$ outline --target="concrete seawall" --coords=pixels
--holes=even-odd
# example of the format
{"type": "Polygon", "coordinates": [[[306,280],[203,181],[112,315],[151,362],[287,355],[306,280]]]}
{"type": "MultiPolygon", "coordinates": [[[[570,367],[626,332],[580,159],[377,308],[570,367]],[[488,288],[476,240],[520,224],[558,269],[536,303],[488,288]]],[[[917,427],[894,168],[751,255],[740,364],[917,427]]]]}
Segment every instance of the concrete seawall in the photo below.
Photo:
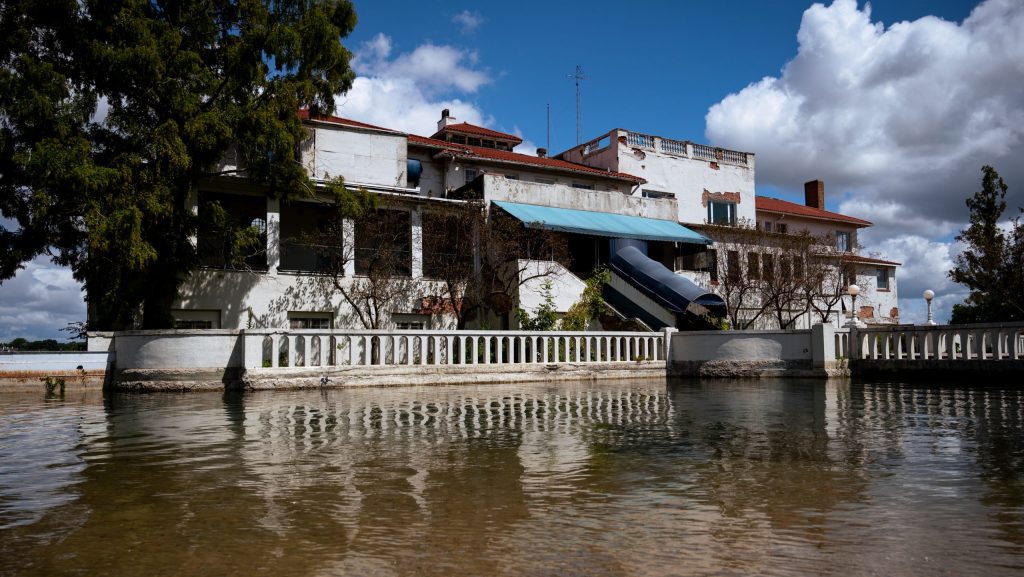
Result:
{"type": "Polygon", "coordinates": [[[101,388],[104,384],[107,375],[111,373],[112,354],[107,352],[83,352],[0,352],[0,391],[25,391],[44,390],[44,382],[47,378],[63,380],[66,388],[101,388]]]}

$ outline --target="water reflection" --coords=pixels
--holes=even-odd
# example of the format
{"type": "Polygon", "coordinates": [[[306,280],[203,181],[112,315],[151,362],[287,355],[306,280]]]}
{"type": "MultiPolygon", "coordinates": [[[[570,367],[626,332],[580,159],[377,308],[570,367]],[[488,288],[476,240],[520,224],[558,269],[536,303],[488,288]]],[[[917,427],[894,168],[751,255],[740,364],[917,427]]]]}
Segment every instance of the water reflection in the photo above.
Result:
{"type": "Polygon", "coordinates": [[[0,397],[0,560],[0,575],[101,574],[219,574],[511,575],[888,574],[1012,574],[1024,569],[1024,456],[1022,392],[1007,388],[968,389],[782,380],[758,382],[645,382],[374,389],[242,394],[134,395],[43,401],[34,397],[0,397]]]}

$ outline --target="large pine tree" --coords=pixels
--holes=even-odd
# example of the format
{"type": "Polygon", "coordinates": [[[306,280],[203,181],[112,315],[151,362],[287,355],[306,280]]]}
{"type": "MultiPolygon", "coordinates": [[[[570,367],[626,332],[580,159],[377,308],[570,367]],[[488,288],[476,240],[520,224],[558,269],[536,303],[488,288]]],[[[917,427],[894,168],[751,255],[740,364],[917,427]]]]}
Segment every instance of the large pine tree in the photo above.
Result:
{"type": "Polygon", "coordinates": [[[12,277],[25,262],[47,251],[58,264],[70,266],[86,288],[93,330],[129,327],[141,309],[144,328],[171,327],[170,308],[180,284],[196,263],[196,248],[190,241],[198,222],[188,206],[200,182],[215,175],[216,165],[233,144],[237,145],[249,177],[271,195],[307,194],[314,189],[295,155],[305,132],[295,112],[305,106],[326,112],[333,110],[335,96],[351,87],[350,54],[341,43],[357,22],[354,9],[348,0],[180,0],[8,0],[0,4],[0,214],[18,224],[0,228],[0,280],[12,277]]]}
{"type": "Polygon", "coordinates": [[[993,167],[987,165],[982,168],[982,188],[966,201],[970,214],[970,225],[955,238],[968,246],[966,250],[955,258],[955,267],[948,273],[952,280],[971,289],[965,303],[954,305],[951,322],[955,324],[966,323],[1012,321],[1024,320],[1024,227],[1017,218],[1011,221],[1010,235],[1005,234],[998,224],[1006,208],[1005,198],[1008,187],[993,167]]]}

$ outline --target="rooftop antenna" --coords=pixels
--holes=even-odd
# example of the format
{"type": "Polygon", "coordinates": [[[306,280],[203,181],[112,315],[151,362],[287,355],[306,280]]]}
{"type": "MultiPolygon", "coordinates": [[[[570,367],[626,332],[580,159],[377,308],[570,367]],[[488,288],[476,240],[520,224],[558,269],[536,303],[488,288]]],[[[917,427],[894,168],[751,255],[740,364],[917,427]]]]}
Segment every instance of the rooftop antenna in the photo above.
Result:
{"type": "Polygon", "coordinates": [[[583,73],[582,65],[576,65],[575,73],[567,77],[575,80],[576,92],[576,124],[577,140],[576,144],[579,145],[581,141],[582,130],[581,109],[581,103],[580,82],[588,78],[583,73]]]}
{"type": "Polygon", "coordinates": [[[546,107],[547,111],[547,125],[546,144],[547,150],[551,151],[550,144],[550,125],[551,127],[550,118],[550,103],[547,103],[546,107]]]}

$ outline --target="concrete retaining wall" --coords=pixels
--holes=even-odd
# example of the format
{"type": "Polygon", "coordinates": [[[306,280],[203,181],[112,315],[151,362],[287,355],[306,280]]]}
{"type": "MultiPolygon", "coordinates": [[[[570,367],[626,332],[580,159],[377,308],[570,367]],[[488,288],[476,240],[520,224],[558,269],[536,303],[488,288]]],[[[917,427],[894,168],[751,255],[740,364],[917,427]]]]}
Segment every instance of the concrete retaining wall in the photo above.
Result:
{"type": "Polygon", "coordinates": [[[128,331],[117,333],[114,345],[118,371],[140,369],[184,369],[237,368],[243,366],[241,330],[200,330],[196,331],[176,330],[128,331]]]}
{"type": "Polygon", "coordinates": [[[666,375],[664,362],[642,361],[634,363],[583,363],[496,365],[460,365],[425,367],[419,366],[351,366],[248,369],[237,372],[154,370],[126,370],[120,372],[114,386],[117,390],[132,391],[178,391],[240,389],[256,390],[428,385],[505,383],[512,382],[542,382],[554,380],[585,381],[638,378],[662,378],[666,375]]]}
{"type": "Polygon", "coordinates": [[[791,376],[796,377],[827,377],[848,375],[849,371],[843,362],[836,360],[834,343],[835,333],[831,326],[817,325],[810,330],[740,331],[697,331],[679,332],[672,335],[671,356],[668,369],[670,374],[688,376],[738,378],[791,376]]]}
{"type": "Polygon", "coordinates": [[[11,390],[43,390],[42,380],[48,377],[63,378],[67,386],[96,388],[102,386],[110,368],[114,354],[106,351],[93,351],[91,352],[8,352],[0,353],[0,391],[11,390]]]}

